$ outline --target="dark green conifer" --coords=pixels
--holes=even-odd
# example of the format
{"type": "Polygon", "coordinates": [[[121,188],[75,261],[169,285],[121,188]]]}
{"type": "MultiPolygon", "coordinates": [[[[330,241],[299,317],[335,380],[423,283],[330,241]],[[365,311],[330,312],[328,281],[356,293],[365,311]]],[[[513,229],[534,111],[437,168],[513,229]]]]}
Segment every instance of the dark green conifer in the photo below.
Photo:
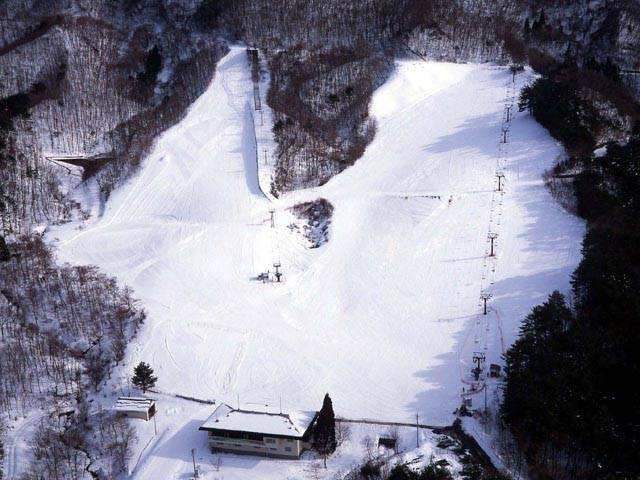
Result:
{"type": "Polygon", "coordinates": [[[155,387],[157,377],[153,375],[154,372],[150,365],[144,362],[140,362],[134,369],[134,374],[131,380],[133,385],[141,389],[144,393],[151,388],[155,387]]]}
{"type": "Polygon", "coordinates": [[[326,460],[327,456],[333,453],[337,447],[335,425],[335,416],[332,405],[332,400],[327,393],[324,398],[323,404],[318,416],[314,432],[314,449],[323,456],[325,469],[326,467],[326,460]]]}

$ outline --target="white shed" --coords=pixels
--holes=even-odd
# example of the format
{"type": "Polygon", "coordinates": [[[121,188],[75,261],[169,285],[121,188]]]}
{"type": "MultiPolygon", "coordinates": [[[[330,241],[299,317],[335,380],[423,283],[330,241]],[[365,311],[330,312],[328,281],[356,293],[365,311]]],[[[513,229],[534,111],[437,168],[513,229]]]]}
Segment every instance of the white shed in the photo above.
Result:
{"type": "Polygon", "coordinates": [[[155,400],[149,398],[135,397],[119,397],[116,402],[114,409],[120,414],[130,418],[138,418],[148,420],[153,417],[156,412],[155,404],[155,400]]]}

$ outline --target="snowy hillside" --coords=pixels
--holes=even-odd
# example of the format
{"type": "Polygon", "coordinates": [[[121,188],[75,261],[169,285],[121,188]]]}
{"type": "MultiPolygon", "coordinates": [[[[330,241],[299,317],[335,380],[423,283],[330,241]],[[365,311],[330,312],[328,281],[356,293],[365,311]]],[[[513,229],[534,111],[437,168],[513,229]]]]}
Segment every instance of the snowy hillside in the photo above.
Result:
{"type": "Polygon", "coordinates": [[[272,203],[259,190],[253,115],[253,90],[245,49],[236,46],[219,64],[213,81],[181,122],[160,137],[138,175],[112,196],[102,217],[52,230],[61,261],[96,265],[132,287],[149,313],[145,327],[130,347],[122,379],[140,359],[155,367],[160,391],[231,402],[255,402],[301,409],[318,408],[323,394],[330,391],[338,416],[410,421],[418,412],[423,423],[449,424],[468,378],[474,351],[486,352],[488,362],[499,362],[502,349],[513,340],[522,317],[554,289],[568,290],[570,274],[579,261],[583,224],[562,210],[547,192],[540,177],[561,152],[549,135],[527,115],[514,113],[506,146],[501,144],[504,106],[511,102],[530,74],[517,75],[515,85],[507,68],[399,60],[395,74],[374,95],[370,112],[379,124],[377,133],[361,160],[320,188],[290,193],[272,203]],[[287,227],[294,219],[286,210],[298,202],[324,197],[335,206],[329,243],[317,249],[306,249],[287,227]],[[285,282],[264,284],[250,279],[272,267],[274,262],[281,262],[285,282]],[[480,291],[492,292],[489,315],[480,317],[480,291]],[[488,258],[488,230],[498,233],[496,258],[488,258]],[[506,194],[496,192],[496,170],[505,170],[506,194]],[[275,209],[275,228],[270,228],[269,209],[275,209]]]}

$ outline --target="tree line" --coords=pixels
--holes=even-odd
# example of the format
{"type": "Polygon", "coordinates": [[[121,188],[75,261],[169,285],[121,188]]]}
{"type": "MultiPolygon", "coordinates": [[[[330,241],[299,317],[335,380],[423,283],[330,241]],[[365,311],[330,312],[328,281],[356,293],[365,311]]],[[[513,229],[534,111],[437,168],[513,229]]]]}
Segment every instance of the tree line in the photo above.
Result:
{"type": "Polygon", "coordinates": [[[619,118],[629,114],[635,123],[627,140],[606,143],[606,154],[597,156],[592,153],[594,147],[615,136],[618,127],[597,113],[579,82],[568,82],[575,74],[548,72],[522,91],[521,109],[527,109],[556,138],[564,144],[570,156],[568,165],[577,172],[573,182],[577,213],[587,221],[587,232],[582,245],[583,258],[573,275],[570,299],[555,291],[543,305],[534,308],[521,325],[519,338],[506,354],[506,381],[503,406],[504,417],[524,451],[533,477],[562,479],[579,478],[593,479],[636,478],[640,473],[637,452],[640,445],[640,415],[637,408],[640,398],[634,383],[640,373],[640,357],[638,353],[640,308],[640,138],[636,113],[638,106],[631,101],[619,118]]]}

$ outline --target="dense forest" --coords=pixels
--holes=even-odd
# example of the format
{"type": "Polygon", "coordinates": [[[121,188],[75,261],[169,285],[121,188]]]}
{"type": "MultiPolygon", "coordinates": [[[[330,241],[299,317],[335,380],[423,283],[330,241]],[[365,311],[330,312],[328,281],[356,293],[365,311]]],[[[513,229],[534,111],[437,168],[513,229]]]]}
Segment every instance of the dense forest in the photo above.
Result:
{"type": "MultiPolygon", "coordinates": [[[[572,172],[577,214],[587,221],[588,230],[582,248],[583,258],[573,276],[571,299],[554,292],[545,304],[535,308],[523,323],[518,340],[506,354],[507,379],[502,412],[526,454],[534,478],[636,478],[640,473],[637,451],[640,446],[640,418],[637,408],[640,397],[632,382],[640,375],[640,357],[637,346],[640,339],[640,140],[637,124],[638,108],[628,97],[623,107],[635,125],[626,143],[605,142],[606,151],[591,152],[620,127],[601,117],[582,91],[586,81],[572,81],[579,73],[570,65],[551,69],[521,93],[520,109],[526,109],[559,140],[565,145],[569,156],[554,172],[558,176],[572,172]]],[[[608,84],[608,100],[614,105],[625,97],[616,80],[615,71],[608,70],[603,76],[586,73],[600,82],[588,84],[593,90],[608,84]]]]}

